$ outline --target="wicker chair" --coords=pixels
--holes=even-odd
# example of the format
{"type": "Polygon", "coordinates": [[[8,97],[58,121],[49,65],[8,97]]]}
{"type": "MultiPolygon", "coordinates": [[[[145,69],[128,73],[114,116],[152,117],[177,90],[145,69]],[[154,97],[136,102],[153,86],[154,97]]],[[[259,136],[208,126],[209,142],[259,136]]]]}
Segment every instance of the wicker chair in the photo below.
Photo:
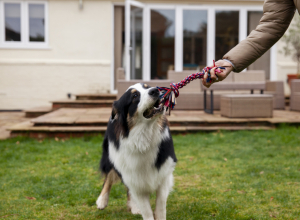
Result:
{"type": "Polygon", "coordinates": [[[291,88],[290,105],[290,110],[299,111],[300,111],[300,79],[298,80],[292,80],[291,83],[291,88]]]}
{"type": "MultiPolygon", "coordinates": [[[[284,81],[266,81],[265,78],[265,72],[261,70],[250,70],[245,72],[237,73],[232,73],[222,82],[243,82],[247,83],[252,82],[265,82],[266,84],[266,88],[264,92],[264,94],[268,94],[273,95],[273,109],[284,109],[285,107],[284,85],[284,81]]],[[[221,95],[232,94],[248,94],[251,92],[247,90],[239,90],[233,91],[226,90],[225,92],[221,91],[216,91],[214,94],[214,110],[218,110],[220,109],[220,105],[221,95]]],[[[207,106],[210,106],[210,95],[208,94],[207,102],[207,106]]]]}

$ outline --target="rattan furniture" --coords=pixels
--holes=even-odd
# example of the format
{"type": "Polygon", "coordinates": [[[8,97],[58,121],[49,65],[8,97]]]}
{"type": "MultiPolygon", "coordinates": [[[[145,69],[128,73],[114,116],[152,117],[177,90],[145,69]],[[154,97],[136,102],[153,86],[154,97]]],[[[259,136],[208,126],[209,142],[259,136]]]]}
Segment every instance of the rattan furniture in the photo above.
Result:
{"type": "Polygon", "coordinates": [[[284,81],[265,81],[265,72],[261,70],[250,70],[246,71],[240,73],[236,73],[232,72],[225,80],[219,83],[214,84],[208,89],[201,85],[202,90],[213,90],[213,105],[211,102],[211,97],[210,92],[206,95],[205,106],[208,107],[212,106],[214,108],[210,108],[210,110],[205,110],[211,114],[214,110],[220,110],[220,103],[221,95],[228,94],[245,94],[262,93],[269,94],[273,96],[273,109],[284,109],[285,107],[284,85],[284,81]],[[261,83],[266,84],[263,89],[256,86],[261,83]],[[249,88],[249,84],[253,84],[253,89],[249,88]],[[223,84],[222,87],[218,85],[223,84]]]}
{"type": "MultiPolygon", "coordinates": [[[[253,92],[255,90],[260,90],[260,91],[262,95],[265,88],[265,83],[263,82],[253,82],[245,83],[231,82],[233,83],[228,82],[224,82],[222,83],[218,83],[214,84],[209,88],[204,88],[204,111],[207,113],[213,114],[214,108],[214,90],[224,91],[225,90],[233,90],[231,89],[238,90],[247,90],[252,92],[250,93],[254,95],[253,92]],[[211,91],[210,92],[210,109],[208,109],[206,105],[207,95],[206,96],[207,90],[211,91]]],[[[237,96],[241,94],[239,94],[235,95],[237,96]]],[[[221,100],[222,98],[224,96],[221,96],[221,100]]],[[[240,95],[242,96],[244,95],[242,94],[240,95]]],[[[247,97],[246,93],[245,96],[246,97],[247,97]]]]}
{"type": "Polygon", "coordinates": [[[268,117],[268,118],[273,116],[273,96],[264,94],[239,94],[235,95],[221,95],[221,115],[226,117],[235,118],[263,118],[268,117]]]}
{"type": "Polygon", "coordinates": [[[291,83],[291,88],[290,105],[290,110],[299,111],[300,111],[300,79],[298,80],[292,80],[291,83]]]}

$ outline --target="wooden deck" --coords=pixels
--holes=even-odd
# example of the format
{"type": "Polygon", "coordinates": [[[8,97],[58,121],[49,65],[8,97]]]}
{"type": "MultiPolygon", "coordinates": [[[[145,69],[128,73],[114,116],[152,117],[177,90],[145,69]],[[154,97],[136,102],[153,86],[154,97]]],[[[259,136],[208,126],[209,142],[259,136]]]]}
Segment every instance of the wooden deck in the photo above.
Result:
{"type": "MultiPolygon", "coordinates": [[[[93,135],[105,132],[107,123],[111,113],[111,108],[87,108],[81,109],[67,108],[63,108],[31,120],[21,123],[11,127],[11,136],[17,136],[19,135],[39,138],[50,137],[65,137],[74,136],[93,135]]],[[[274,110],[274,118],[232,118],[222,117],[219,111],[216,111],[213,115],[205,113],[202,111],[185,111],[175,110],[167,117],[170,123],[170,128],[172,132],[187,132],[204,131],[227,130],[263,130],[272,129],[277,125],[282,123],[291,124],[300,124],[300,112],[296,112],[285,110],[274,110]]]]}

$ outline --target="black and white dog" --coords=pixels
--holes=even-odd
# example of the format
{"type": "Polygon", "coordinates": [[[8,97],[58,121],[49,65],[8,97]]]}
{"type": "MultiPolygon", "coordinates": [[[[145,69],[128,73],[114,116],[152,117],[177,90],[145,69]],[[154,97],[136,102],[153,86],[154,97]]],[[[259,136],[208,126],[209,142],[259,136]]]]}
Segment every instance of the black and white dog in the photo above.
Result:
{"type": "Polygon", "coordinates": [[[107,206],[111,187],[120,177],[128,189],[128,200],[127,205],[133,214],[141,214],[144,220],[154,220],[154,216],[156,220],[166,220],[166,204],[168,195],[172,188],[173,184],[173,172],[177,161],[174,150],[173,143],[163,105],[159,105],[159,89],[150,87],[145,84],[135,84],[129,88],[118,101],[114,102],[111,116],[109,120],[108,125],[103,144],[103,151],[100,163],[100,168],[105,177],[105,181],[101,193],[96,202],[98,209],[103,209],[107,206]],[[154,215],[151,208],[149,197],[152,192],[156,192],[156,206],[154,215]]]}

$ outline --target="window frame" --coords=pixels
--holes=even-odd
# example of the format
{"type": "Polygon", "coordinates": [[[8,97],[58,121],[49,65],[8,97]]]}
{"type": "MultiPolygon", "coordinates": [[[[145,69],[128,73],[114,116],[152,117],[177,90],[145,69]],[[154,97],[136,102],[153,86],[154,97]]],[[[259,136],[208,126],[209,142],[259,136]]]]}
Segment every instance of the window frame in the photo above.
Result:
{"type": "Polygon", "coordinates": [[[48,44],[48,2],[43,0],[31,1],[24,1],[16,0],[10,1],[6,0],[4,1],[0,1],[0,48],[11,49],[46,49],[49,47],[48,44]],[[6,3],[16,3],[20,4],[21,12],[21,41],[17,42],[15,41],[9,42],[11,41],[5,41],[5,21],[4,4],[6,3]],[[29,40],[29,4],[43,4],[44,6],[45,31],[45,41],[43,42],[34,42],[29,40]]]}

